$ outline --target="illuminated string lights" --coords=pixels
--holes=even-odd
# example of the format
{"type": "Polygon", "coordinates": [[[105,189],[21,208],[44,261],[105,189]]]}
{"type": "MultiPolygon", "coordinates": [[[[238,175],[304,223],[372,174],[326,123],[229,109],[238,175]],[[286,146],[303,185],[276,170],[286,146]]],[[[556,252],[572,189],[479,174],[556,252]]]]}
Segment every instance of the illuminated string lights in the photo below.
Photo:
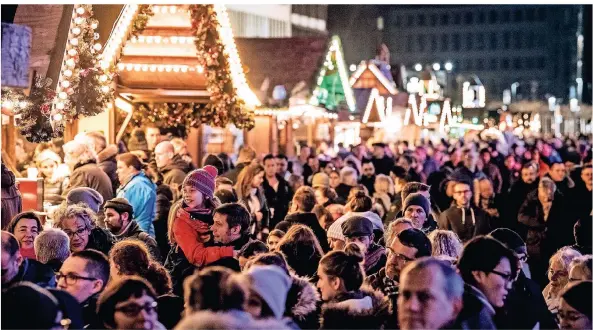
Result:
{"type": "Polygon", "coordinates": [[[131,25],[138,12],[139,6],[134,4],[124,6],[120,19],[117,22],[104,48],[102,55],[101,66],[103,69],[107,69],[116,62],[119,55],[120,55],[123,44],[127,39],[128,34],[130,31],[131,25]]]}
{"type": "MultiPolygon", "coordinates": [[[[331,42],[330,48],[325,57],[326,65],[329,70],[334,70],[331,58],[332,53],[335,54],[338,73],[348,107],[351,111],[355,111],[356,107],[353,92],[350,84],[348,80],[348,76],[344,59],[340,38],[337,36],[333,36],[331,42]]],[[[317,85],[310,100],[311,105],[319,105],[319,101],[317,97],[320,92],[320,86],[326,73],[325,65],[320,71],[317,81],[317,85]]]]}
{"type": "MultiPolygon", "coordinates": [[[[64,118],[60,113],[66,109],[70,111],[70,116],[76,116],[78,113],[74,106],[70,107],[72,101],[69,96],[78,92],[75,88],[80,88],[78,85],[82,82],[81,78],[96,72],[101,72],[95,67],[76,67],[81,57],[90,59],[99,57],[96,53],[101,50],[101,44],[95,41],[99,38],[99,34],[95,32],[98,27],[97,20],[92,18],[92,5],[88,4],[77,5],[73,7],[72,16],[69,28],[68,39],[64,53],[63,60],[56,88],[56,98],[53,103],[52,119],[55,121],[60,121],[64,118]]],[[[95,109],[91,109],[95,104],[99,104],[109,98],[111,78],[103,73],[98,81],[99,85],[99,89],[104,95],[95,95],[96,99],[94,104],[89,103],[84,108],[87,115],[95,113],[95,109]]]]}
{"type": "Polygon", "coordinates": [[[367,69],[371,71],[381,84],[388,92],[392,94],[396,94],[397,92],[395,88],[380,71],[375,64],[371,63],[367,63],[363,61],[359,66],[358,70],[354,73],[350,79],[350,85],[353,86],[356,82],[367,69]]]}
{"type": "Polygon", "coordinates": [[[257,97],[249,87],[245,76],[234,40],[234,36],[230,25],[230,21],[225,6],[221,4],[214,4],[214,9],[217,14],[219,24],[218,31],[222,42],[224,46],[224,52],[227,56],[230,68],[232,82],[236,90],[239,97],[244,100],[245,104],[250,107],[254,108],[261,105],[261,103],[257,97]]]}
{"type": "Polygon", "coordinates": [[[192,45],[194,42],[194,37],[190,36],[145,36],[141,35],[136,37],[132,37],[130,40],[131,43],[136,44],[185,44],[192,45]]]}
{"type": "Polygon", "coordinates": [[[203,73],[204,69],[202,66],[198,65],[194,66],[188,65],[166,64],[153,64],[131,63],[118,63],[118,69],[121,71],[151,72],[172,72],[176,73],[180,72],[184,73],[189,72],[203,73]]]}

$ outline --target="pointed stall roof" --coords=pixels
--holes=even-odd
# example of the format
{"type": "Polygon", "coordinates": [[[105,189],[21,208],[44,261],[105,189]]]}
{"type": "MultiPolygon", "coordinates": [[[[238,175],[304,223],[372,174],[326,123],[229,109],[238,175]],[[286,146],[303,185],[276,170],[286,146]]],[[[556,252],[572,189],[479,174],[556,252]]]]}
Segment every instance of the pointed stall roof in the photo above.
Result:
{"type": "Polygon", "coordinates": [[[345,62],[340,38],[337,35],[332,37],[329,47],[326,54],[323,66],[319,69],[319,73],[310,103],[316,105],[325,104],[325,107],[330,110],[336,110],[340,102],[345,101],[350,111],[356,111],[356,105],[353,92],[348,79],[348,73],[345,62]],[[337,67],[333,68],[333,62],[335,62],[337,67]]]}
{"type": "Polygon", "coordinates": [[[323,56],[327,48],[327,36],[319,37],[264,38],[239,38],[235,40],[238,50],[242,57],[247,79],[252,87],[256,90],[263,103],[272,98],[272,92],[275,86],[283,85],[289,95],[292,89],[296,87],[309,93],[315,84],[315,74],[322,62],[323,56]],[[303,81],[306,86],[296,86],[302,83],[303,81]]]}

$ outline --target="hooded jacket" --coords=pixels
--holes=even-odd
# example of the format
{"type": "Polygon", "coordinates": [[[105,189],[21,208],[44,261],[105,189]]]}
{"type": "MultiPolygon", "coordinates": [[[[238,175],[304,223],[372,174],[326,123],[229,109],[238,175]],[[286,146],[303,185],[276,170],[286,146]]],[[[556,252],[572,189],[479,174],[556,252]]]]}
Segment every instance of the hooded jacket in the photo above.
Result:
{"type": "Polygon", "coordinates": [[[285,312],[283,316],[291,318],[301,329],[318,329],[319,327],[320,299],[321,301],[320,295],[316,287],[307,280],[307,278],[296,275],[292,275],[292,284],[287,295],[285,312]]]}
{"type": "Polygon", "coordinates": [[[452,230],[457,234],[462,242],[465,242],[478,235],[487,235],[491,230],[490,217],[483,211],[472,206],[468,208],[459,208],[454,201],[449,209],[445,210],[440,216],[439,223],[439,229],[452,230]]]}
{"type": "Polygon", "coordinates": [[[154,238],[155,234],[153,223],[152,223],[155,217],[156,195],[156,185],[142,172],[135,175],[126,183],[122,183],[117,193],[117,197],[124,198],[132,205],[134,212],[133,211],[134,220],[139,224],[140,228],[154,238]]]}
{"type": "Polygon", "coordinates": [[[326,232],[321,226],[315,214],[310,212],[303,212],[301,213],[295,213],[287,215],[285,219],[276,225],[275,229],[279,229],[285,232],[292,226],[296,224],[301,224],[307,226],[312,229],[320,244],[323,251],[326,252],[330,250],[326,232]]]}
{"type": "Polygon", "coordinates": [[[118,149],[115,144],[111,144],[101,151],[97,155],[98,166],[107,174],[111,181],[112,185],[112,190],[116,192],[119,187],[119,180],[116,172],[117,168],[117,164],[116,157],[118,153],[118,149]]]}
{"type": "Polygon", "coordinates": [[[385,299],[381,293],[365,288],[361,288],[360,290],[339,295],[333,301],[323,304],[321,311],[320,324],[320,329],[380,329],[388,322],[390,318],[397,317],[389,314],[389,301],[385,299]]]}
{"type": "Polygon", "coordinates": [[[62,192],[62,196],[67,196],[69,191],[78,187],[86,187],[94,189],[102,195],[104,201],[108,201],[114,197],[114,193],[111,181],[106,173],[97,166],[96,161],[91,160],[91,161],[84,163],[80,163],[75,166],[70,176],[68,187],[62,192]]]}
{"type": "Polygon", "coordinates": [[[127,227],[123,229],[124,230],[115,236],[118,241],[129,239],[136,239],[141,241],[145,243],[153,259],[162,264],[162,259],[160,251],[154,238],[150,236],[144,231],[139,227],[138,223],[134,220],[129,222],[127,227]]]}

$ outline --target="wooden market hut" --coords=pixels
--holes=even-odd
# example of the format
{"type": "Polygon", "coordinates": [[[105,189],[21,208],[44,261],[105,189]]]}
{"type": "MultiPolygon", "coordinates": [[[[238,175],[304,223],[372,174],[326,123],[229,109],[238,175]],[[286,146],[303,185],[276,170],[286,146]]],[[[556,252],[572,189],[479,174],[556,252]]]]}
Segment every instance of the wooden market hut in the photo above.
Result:
{"type": "MultiPolygon", "coordinates": [[[[121,135],[129,118],[122,124],[117,112],[123,112],[126,118],[141,104],[151,108],[154,104],[175,103],[206,104],[210,99],[206,76],[209,72],[199,65],[191,17],[188,11],[188,5],[151,5],[153,15],[149,17],[143,30],[136,31],[140,5],[92,5],[93,17],[98,20],[97,30],[103,59],[109,65],[116,64],[117,75],[112,85],[115,95],[114,101],[100,115],[80,119],[68,124],[64,136],[65,141],[72,139],[78,132],[90,130],[102,130],[110,143],[114,143],[121,135]]],[[[14,23],[31,26],[33,36],[30,68],[38,74],[52,78],[55,86],[59,86],[67,49],[77,5],[19,5],[14,23]]],[[[249,109],[259,105],[259,101],[246,82],[235,46],[227,13],[223,5],[213,5],[219,23],[218,30],[230,68],[233,83],[238,97],[244,100],[249,109]]],[[[187,141],[194,163],[198,164],[203,152],[207,150],[208,137],[200,131],[203,125],[198,129],[191,129],[187,141]]],[[[216,151],[231,151],[233,139],[223,138],[216,151]]]]}

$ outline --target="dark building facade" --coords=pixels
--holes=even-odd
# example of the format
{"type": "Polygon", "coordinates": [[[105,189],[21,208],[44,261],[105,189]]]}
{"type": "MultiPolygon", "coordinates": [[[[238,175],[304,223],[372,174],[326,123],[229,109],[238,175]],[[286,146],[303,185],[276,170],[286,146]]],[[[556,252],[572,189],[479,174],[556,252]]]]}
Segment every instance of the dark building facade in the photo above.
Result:
{"type": "Polygon", "coordinates": [[[577,53],[579,35],[583,33],[583,22],[587,20],[585,11],[591,9],[580,5],[494,5],[472,6],[453,5],[389,6],[384,5],[370,6],[329,6],[328,32],[342,36],[346,60],[351,64],[374,57],[374,52],[378,43],[382,41],[390,48],[391,62],[404,64],[408,71],[413,71],[416,64],[440,63],[442,71],[446,62],[453,63],[452,76],[453,88],[469,78],[469,74],[476,74],[485,86],[487,100],[501,100],[504,90],[509,89],[515,83],[516,99],[543,99],[554,96],[566,103],[570,97],[578,97],[578,78],[583,79],[584,89],[588,88],[582,70],[577,70],[579,59],[577,53]],[[384,23],[383,29],[376,25],[379,17],[384,23]],[[356,7],[369,7],[364,10],[356,7]],[[369,24],[360,21],[364,18],[369,24]]]}

